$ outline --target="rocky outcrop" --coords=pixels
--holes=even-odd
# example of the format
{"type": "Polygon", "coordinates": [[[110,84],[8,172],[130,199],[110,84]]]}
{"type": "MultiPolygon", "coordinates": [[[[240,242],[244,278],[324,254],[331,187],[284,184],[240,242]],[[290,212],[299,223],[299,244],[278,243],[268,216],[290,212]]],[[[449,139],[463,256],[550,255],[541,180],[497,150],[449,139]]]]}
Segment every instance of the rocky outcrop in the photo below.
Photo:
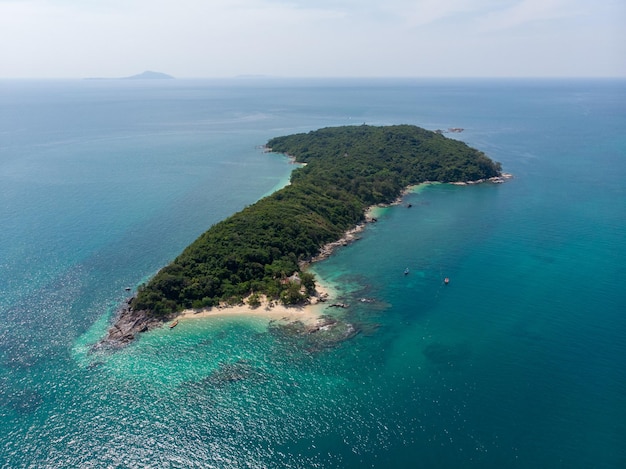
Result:
{"type": "Polygon", "coordinates": [[[513,177],[513,175],[509,173],[501,173],[500,175],[485,179],[481,179],[472,181],[462,181],[452,182],[449,184],[462,186],[479,184],[486,183],[500,184],[505,182],[513,177]]]}
{"type": "Polygon", "coordinates": [[[299,267],[303,268],[312,263],[326,259],[331,256],[334,251],[339,247],[346,246],[360,239],[358,235],[360,233],[365,229],[367,223],[363,222],[358,224],[353,228],[349,230],[338,240],[327,244],[321,247],[319,253],[308,262],[301,262],[299,267]]]}
{"type": "Polygon", "coordinates": [[[104,338],[93,347],[96,348],[119,348],[124,346],[133,340],[138,333],[144,332],[162,326],[164,322],[170,319],[169,317],[156,317],[143,310],[135,310],[130,307],[130,303],[132,299],[129,299],[124,306],[120,309],[114,322],[104,338]]]}
{"type": "Polygon", "coordinates": [[[335,347],[347,340],[351,339],[360,333],[360,328],[355,324],[330,316],[323,316],[313,323],[305,323],[301,321],[293,321],[289,322],[275,321],[271,322],[268,329],[270,333],[275,335],[284,340],[291,342],[309,352],[318,352],[335,347]]]}

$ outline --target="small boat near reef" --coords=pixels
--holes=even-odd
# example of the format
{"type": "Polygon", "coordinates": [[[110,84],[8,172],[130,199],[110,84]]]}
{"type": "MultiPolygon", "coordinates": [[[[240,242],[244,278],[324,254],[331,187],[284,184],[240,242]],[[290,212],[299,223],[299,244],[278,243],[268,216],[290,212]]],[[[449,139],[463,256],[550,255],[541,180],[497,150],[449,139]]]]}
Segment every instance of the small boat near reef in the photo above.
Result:
{"type": "Polygon", "coordinates": [[[408,275],[409,273],[410,272],[408,266],[404,271],[404,275],[408,275]]]}
{"type": "Polygon", "coordinates": [[[130,291],[131,289],[131,287],[127,287],[129,286],[125,287],[125,291],[130,291]]]}
{"type": "Polygon", "coordinates": [[[179,321],[177,320],[176,320],[172,322],[169,326],[170,330],[171,329],[177,326],[179,321]]]}
{"type": "Polygon", "coordinates": [[[444,284],[447,284],[445,285],[449,284],[449,279],[447,276],[444,280],[444,284]]]}

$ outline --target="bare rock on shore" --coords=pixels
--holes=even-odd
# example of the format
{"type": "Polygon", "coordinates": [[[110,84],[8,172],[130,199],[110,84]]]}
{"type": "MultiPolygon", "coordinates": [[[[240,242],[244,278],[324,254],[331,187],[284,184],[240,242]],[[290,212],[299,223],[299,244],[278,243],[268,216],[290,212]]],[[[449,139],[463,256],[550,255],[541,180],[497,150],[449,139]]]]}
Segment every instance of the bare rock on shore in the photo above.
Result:
{"type": "Polygon", "coordinates": [[[123,347],[135,339],[136,334],[143,332],[162,326],[165,321],[170,318],[157,318],[142,310],[133,310],[128,303],[120,309],[116,318],[112,326],[108,331],[105,337],[94,346],[94,348],[110,348],[115,349],[123,347]]]}
{"type": "Polygon", "coordinates": [[[363,222],[358,224],[353,228],[349,230],[338,240],[327,244],[321,247],[319,253],[308,262],[301,265],[302,266],[322,260],[326,259],[332,255],[336,248],[349,245],[361,238],[358,235],[365,229],[366,223],[363,222]]]}
{"type": "Polygon", "coordinates": [[[473,185],[479,184],[486,183],[500,184],[505,182],[513,177],[513,175],[509,173],[502,173],[498,176],[496,176],[485,179],[481,179],[468,181],[463,181],[451,182],[448,184],[460,186],[473,185]]]}

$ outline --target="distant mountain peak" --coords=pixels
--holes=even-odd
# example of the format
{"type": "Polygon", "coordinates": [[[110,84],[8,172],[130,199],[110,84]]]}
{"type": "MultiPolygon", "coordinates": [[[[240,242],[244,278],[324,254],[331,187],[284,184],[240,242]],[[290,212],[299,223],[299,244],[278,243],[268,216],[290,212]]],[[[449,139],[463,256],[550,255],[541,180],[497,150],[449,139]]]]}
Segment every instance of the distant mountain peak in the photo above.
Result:
{"type": "Polygon", "coordinates": [[[139,74],[123,78],[126,79],[173,79],[174,77],[170,75],[164,73],[151,71],[143,71],[145,72],[139,74]]]}

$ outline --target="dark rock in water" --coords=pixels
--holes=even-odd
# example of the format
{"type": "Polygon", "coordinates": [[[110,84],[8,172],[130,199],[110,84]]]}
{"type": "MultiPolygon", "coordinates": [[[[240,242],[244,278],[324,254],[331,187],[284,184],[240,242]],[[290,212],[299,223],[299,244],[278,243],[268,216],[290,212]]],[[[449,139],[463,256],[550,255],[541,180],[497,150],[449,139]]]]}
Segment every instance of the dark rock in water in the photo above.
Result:
{"type": "Polygon", "coordinates": [[[319,320],[312,324],[305,324],[301,321],[297,321],[286,323],[272,323],[269,329],[270,333],[297,344],[303,348],[311,352],[316,352],[336,346],[342,342],[350,339],[359,334],[360,330],[354,324],[342,321],[329,316],[322,316],[319,320]]]}
{"type": "Polygon", "coordinates": [[[92,348],[94,349],[105,348],[115,349],[125,346],[133,340],[138,333],[145,332],[158,327],[162,326],[164,322],[170,320],[170,317],[155,317],[142,310],[135,310],[128,306],[128,302],[126,307],[123,307],[119,312],[113,325],[108,331],[106,336],[92,348]]]}
{"type": "Polygon", "coordinates": [[[223,363],[207,377],[202,380],[202,384],[208,384],[214,386],[221,386],[241,381],[248,381],[256,383],[267,381],[266,373],[262,369],[255,367],[245,360],[240,360],[233,363],[223,363]]]}
{"type": "Polygon", "coordinates": [[[0,363],[5,367],[10,369],[21,370],[31,368],[37,365],[42,359],[29,351],[27,346],[19,346],[18,344],[15,351],[8,353],[0,359],[0,363]]]}
{"type": "Polygon", "coordinates": [[[87,369],[94,369],[99,367],[105,364],[105,362],[101,360],[96,360],[98,361],[91,362],[87,367],[87,369]]]}

